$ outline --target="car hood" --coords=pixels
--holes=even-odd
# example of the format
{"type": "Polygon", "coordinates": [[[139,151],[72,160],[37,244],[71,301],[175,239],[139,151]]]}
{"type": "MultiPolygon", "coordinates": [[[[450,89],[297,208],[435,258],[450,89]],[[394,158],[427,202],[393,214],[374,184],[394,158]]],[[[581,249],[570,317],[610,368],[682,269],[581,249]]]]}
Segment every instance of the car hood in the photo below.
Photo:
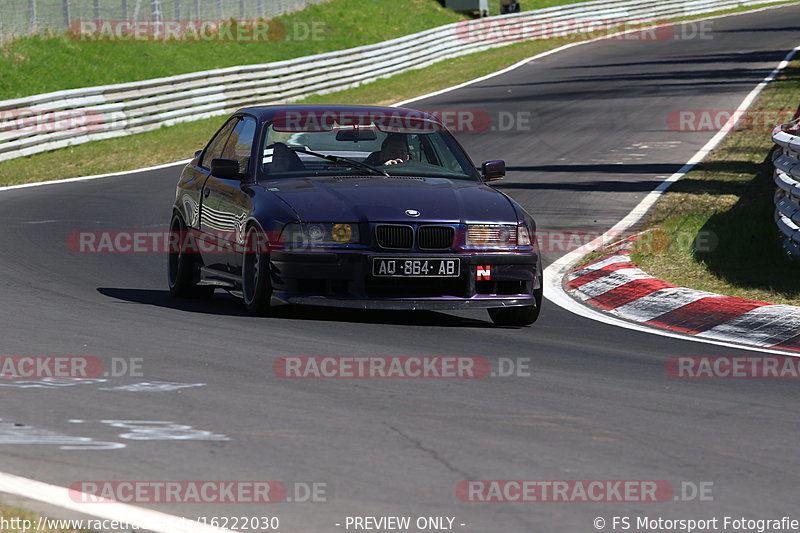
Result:
{"type": "Polygon", "coordinates": [[[316,178],[285,178],[261,182],[262,186],[288,204],[296,213],[301,221],[310,222],[334,221],[351,222],[409,222],[416,221],[457,223],[476,222],[517,222],[518,215],[510,199],[501,193],[481,183],[465,180],[441,178],[384,177],[356,177],[316,178]],[[419,217],[411,217],[405,213],[409,209],[420,213],[419,217]]]}

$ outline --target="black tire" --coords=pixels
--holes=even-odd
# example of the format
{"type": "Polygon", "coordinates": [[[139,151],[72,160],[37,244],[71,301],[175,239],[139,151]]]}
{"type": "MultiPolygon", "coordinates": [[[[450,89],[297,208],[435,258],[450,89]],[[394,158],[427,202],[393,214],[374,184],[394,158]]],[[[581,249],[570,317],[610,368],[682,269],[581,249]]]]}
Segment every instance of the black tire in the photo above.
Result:
{"type": "Polygon", "coordinates": [[[264,316],[270,312],[272,291],[270,277],[269,256],[263,249],[263,232],[254,226],[247,229],[245,249],[242,264],[242,293],[244,305],[248,313],[253,316],[264,316]]]}
{"type": "Polygon", "coordinates": [[[168,285],[171,296],[181,298],[190,298],[203,299],[210,298],[214,292],[214,286],[197,286],[194,281],[197,259],[197,255],[193,253],[186,253],[186,241],[189,237],[186,230],[186,226],[180,215],[174,214],[170,224],[170,242],[168,254],[168,285]]]}
{"type": "Polygon", "coordinates": [[[533,306],[512,307],[504,308],[494,308],[488,309],[489,316],[495,325],[500,326],[515,326],[517,327],[528,326],[536,322],[540,314],[543,297],[543,281],[540,274],[540,287],[534,291],[534,298],[537,304],[533,306]]]}

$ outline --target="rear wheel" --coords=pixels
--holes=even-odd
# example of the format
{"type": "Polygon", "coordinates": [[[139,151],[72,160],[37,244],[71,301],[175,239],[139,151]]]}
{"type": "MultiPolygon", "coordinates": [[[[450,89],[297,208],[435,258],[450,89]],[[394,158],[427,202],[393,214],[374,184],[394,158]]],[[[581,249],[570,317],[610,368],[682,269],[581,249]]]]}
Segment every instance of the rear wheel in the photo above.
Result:
{"type": "Polygon", "coordinates": [[[190,298],[210,298],[214,292],[214,286],[197,286],[194,281],[197,264],[197,254],[190,251],[187,242],[190,237],[187,232],[185,224],[180,216],[175,213],[170,224],[168,260],[168,284],[170,293],[173,297],[190,298]]]}
{"type": "Polygon", "coordinates": [[[244,305],[249,314],[256,316],[261,316],[269,313],[272,293],[269,268],[269,256],[264,250],[262,232],[257,228],[253,226],[248,229],[246,236],[246,244],[242,267],[242,278],[241,282],[244,305]]]}

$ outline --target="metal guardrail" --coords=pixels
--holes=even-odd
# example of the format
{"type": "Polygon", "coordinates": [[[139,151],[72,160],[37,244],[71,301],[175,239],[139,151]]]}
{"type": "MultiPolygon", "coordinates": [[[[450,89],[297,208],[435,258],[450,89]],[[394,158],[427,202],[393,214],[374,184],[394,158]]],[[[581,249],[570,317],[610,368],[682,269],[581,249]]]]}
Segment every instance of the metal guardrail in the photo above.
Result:
{"type": "Polygon", "coordinates": [[[302,9],[325,0],[2,0],[0,18],[0,43],[16,37],[41,33],[46,31],[58,33],[66,31],[73,22],[81,20],[185,21],[200,20],[254,19],[269,18],[302,9]]]}
{"type": "Polygon", "coordinates": [[[338,91],[406,71],[422,68],[443,60],[516,42],[551,37],[554,31],[585,30],[589,21],[606,21],[610,24],[633,24],[701,14],[724,9],[768,3],[773,0],[598,0],[524,12],[514,16],[499,16],[451,24],[376,44],[271,63],[232,67],[135,82],[54,92],[0,102],[0,161],[92,141],[134,134],[181,122],[228,114],[242,106],[287,103],[311,95],[338,91]]]}
{"type": "Polygon", "coordinates": [[[773,162],[775,167],[774,180],[777,186],[775,196],[775,221],[782,237],[784,249],[794,258],[800,258],[800,118],[792,122],[776,127],[772,135],[772,139],[780,148],[774,152],[773,162]]]}

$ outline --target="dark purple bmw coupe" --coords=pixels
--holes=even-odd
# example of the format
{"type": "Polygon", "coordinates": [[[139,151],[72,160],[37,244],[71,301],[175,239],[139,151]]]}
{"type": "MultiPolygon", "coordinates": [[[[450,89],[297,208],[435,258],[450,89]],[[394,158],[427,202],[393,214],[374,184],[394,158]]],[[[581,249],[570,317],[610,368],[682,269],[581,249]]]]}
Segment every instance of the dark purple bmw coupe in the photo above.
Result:
{"type": "Polygon", "coordinates": [[[169,289],[175,297],[208,297],[219,287],[241,297],[250,314],[268,313],[273,298],[291,304],[370,309],[421,310],[451,310],[486,308],[497,325],[529,325],[538,318],[542,301],[542,272],[533,219],[515,201],[485,183],[505,176],[504,161],[488,161],[478,170],[463,149],[435,116],[410,109],[357,106],[283,106],[242,108],[226,121],[203,150],[197,152],[180,177],[170,226],[169,289]]]}

